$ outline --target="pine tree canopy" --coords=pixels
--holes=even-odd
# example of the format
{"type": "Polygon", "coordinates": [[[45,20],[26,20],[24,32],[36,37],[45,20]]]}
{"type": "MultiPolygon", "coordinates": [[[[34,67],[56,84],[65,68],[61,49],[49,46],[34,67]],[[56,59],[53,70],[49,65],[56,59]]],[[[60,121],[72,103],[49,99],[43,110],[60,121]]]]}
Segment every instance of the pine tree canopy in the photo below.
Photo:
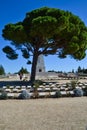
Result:
{"type": "Polygon", "coordinates": [[[86,55],[87,43],[87,28],[82,20],[77,16],[68,11],[66,11],[54,8],[44,7],[42,8],[40,8],[27,13],[26,14],[25,18],[20,22],[14,24],[12,23],[5,25],[5,26],[2,32],[2,37],[3,35],[4,39],[11,41],[11,46],[13,45],[13,48],[15,48],[15,49],[11,49],[11,47],[6,46],[3,48],[3,50],[6,54],[8,58],[13,59],[14,59],[18,58],[18,54],[16,54],[16,50],[18,52],[17,50],[21,50],[22,54],[22,56],[28,60],[31,57],[29,56],[33,56],[32,66],[33,68],[33,63],[35,64],[37,63],[37,59],[39,55],[42,54],[47,56],[48,55],[56,55],[60,58],[64,58],[68,56],[69,55],[75,59],[79,60],[83,59],[86,55]],[[36,58],[36,61],[33,60],[35,60],[36,58]]]}

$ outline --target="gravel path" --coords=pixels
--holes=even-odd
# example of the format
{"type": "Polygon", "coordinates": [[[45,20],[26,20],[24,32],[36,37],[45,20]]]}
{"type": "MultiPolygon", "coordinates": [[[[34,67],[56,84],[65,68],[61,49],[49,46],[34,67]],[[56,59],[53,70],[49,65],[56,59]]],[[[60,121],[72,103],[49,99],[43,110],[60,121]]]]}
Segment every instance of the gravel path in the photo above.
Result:
{"type": "Polygon", "coordinates": [[[80,97],[76,98],[76,97],[74,98],[69,98],[51,99],[38,99],[20,100],[1,100],[0,103],[0,130],[86,130],[87,124],[87,97],[80,97]]]}

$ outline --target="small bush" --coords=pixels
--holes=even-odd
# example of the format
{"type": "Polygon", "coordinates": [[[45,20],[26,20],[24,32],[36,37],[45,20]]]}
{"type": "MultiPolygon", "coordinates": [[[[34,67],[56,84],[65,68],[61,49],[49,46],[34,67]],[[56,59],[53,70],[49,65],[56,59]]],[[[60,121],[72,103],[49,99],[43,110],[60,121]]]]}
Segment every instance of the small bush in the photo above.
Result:
{"type": "Polygon", "coordinates": [[[71,81],[71,85],[72,89],[75,89],[77,82],[78,81],[71,81]]]}
{"type": "Polygon", "coordinates": [[[59,90],[57,91],[56,92],[54,96],[54,98],[60,98],[62,96],[60,91],[59,90]]]}
{"type": "Polygon", "coordinates": [[[77,88],[73,90],[74,94],[74,96],[79,97],[83,96],[83,91],[84,90],[77,88]]]}
{"type": "Polygon", "coordinates": [[[5,90],[3,88],[0,88],[0,93],[1,93],[5,90]]]}
{"type": "Polygon", "coordinates": [[[6,92],[4,91],[2,91],[0,97],[0,99],[7,99],[8,97],[6,92]]]}
{"type": "Polygon", "coordinates": [[[10,87],[10,85],[7,85],[6,88],[9,89],[10,87]]]}
{"type": "Polygon", "coordinates": [[[70,92],[67,92],[66,98],[67,97],[71,97],[72,96],[70,92]]]}
{"type": "Polygon", "coordinates": [[[87,87],[83,89],[83,95],[86,96],[87,96],[87,87]]]}
{"type": "Polygon", "coordinates": [[[22,92],[18,97],[18,99],[29,99],[30,97],[30,96],[27,90],[23,90],[22,92]]]}
{"type": "Polygon", "coordinates": [[[35,80],[34,85],[37,84],[42,85],[43,83],[43,81],[39,80],[35,80]]]}

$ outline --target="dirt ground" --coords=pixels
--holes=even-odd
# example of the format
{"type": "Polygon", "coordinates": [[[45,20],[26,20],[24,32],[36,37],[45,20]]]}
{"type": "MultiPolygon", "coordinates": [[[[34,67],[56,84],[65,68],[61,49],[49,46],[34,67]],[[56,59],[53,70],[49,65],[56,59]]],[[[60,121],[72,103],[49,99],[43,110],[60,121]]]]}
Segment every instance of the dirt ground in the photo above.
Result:
{"type": "Polygon", "coordinates": [[[20,100],[0,100],[0,130],[86,130],[87,124],[87,97],[77,97],[73,98],[64,98],[54,99],[50,98],[46,99],[38,99],[20,100]]]}

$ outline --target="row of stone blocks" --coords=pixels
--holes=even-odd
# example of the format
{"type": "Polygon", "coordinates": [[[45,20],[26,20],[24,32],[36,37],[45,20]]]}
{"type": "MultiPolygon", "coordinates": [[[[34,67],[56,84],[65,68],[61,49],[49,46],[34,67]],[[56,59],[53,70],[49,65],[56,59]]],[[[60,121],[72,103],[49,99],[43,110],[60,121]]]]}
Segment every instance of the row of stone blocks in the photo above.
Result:
{"type": "MultiPolygon", "coordinates": [[[[39,97],[50,97],[51,95],[51,97],[55,95],[57,91],[60,91],[61,95],[64,96],[70,95],[73,96],[74,94],[73,89],[70,85],[68,86],[65,84],[51,83],[48,84],[48,85],[44,83],[45,84],[41,85],[37,88],[37,92],[39,97]]],[[[23,91],[27,91],[31,97],[34,95],[34,92],[32,88],[30,87],[32,86],[4,86],[0,89],[2,89],[6,92],[7,92],[8,97],[18,97],[23,91]]],[[[76,88],[83,89],[87,87],[87,83],[79,83],[77,87],[76,85],[76,88]]]]}
{"type": "Polygon", "coordinates": [[[17,89],[19,88],[7,89],[7,88],[3,90],[6,92],[7,92],[7,96],[10,98],[17,98],[23,91],[27,91],[30,96],[30,97],[34,97],[36,93],[38,96],[38,97],[42,98],[43,97],[54,97],[57,91],[60,91],[60,93],[62,96],[63,97],[68,96],[66,95],[70,95],[73,96],[74,94],[73,90],[67,89],[66,91],[65,89],[53,88],[53,89],[48,87],[42,88],[39,87],[37,90],[38,91],[35,91],[30,88],[25,88],[17,89]]]}
{"type": "MultiPolygon", "coordinates": [[[[54,97],[56,93],[56,91],[54,92],[38,92],[38,94],[37,95],[39,96],[36,96],[37,97],[41,98],[46,97],[54,97]]],[[[65,91],[60,91],[62,97],[67,97],[65,96],[70,95],[72,98],[74,95],[73,91],[67,91],[69,92],[65,91]]],[[[8,92],[7,94],[8,98],[18,98],[21,93],[12,93],[8,92]]],[[[28,93],[31,99],[32,98],[36,95],[34,92],[30,92],[28,93]]],[[[0,94],[1,94],[1,93],[0,92],[0,94]]]]}

